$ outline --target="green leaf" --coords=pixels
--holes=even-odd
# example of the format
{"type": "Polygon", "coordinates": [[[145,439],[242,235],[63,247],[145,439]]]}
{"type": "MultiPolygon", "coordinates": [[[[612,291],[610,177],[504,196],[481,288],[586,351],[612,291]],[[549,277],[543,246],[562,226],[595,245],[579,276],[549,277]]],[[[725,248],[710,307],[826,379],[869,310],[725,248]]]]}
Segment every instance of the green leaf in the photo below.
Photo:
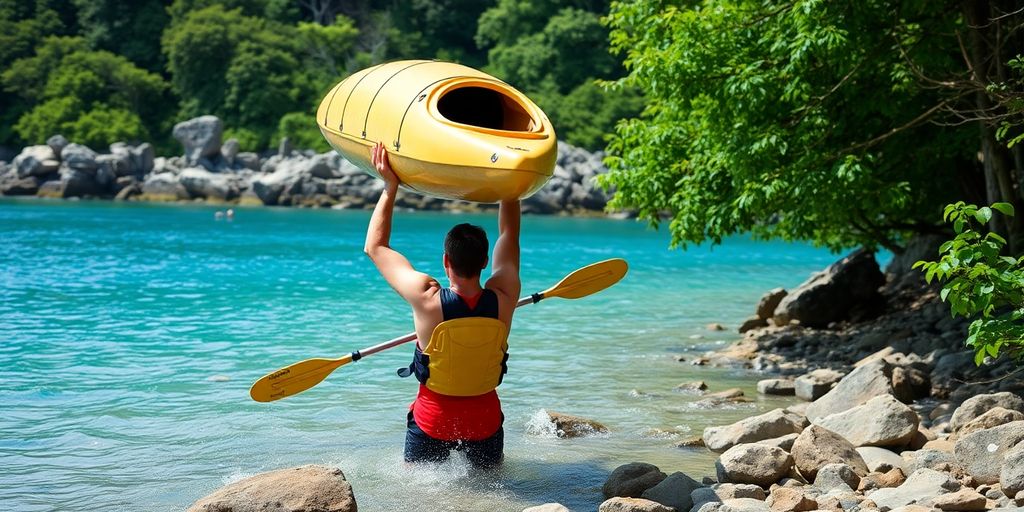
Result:
{"type": "Polygon", "coordinates": [[[992,210],[988,207],[981,207],[974,215],[975,219],[982,224],[987,224],[992,216],[992,210]]]}
{"type": "Polygon", "coordinates": [[[992,204],[992,208],[1008,216],[1013,216],[1015,212],[1014,213],[1014,208],[1011,204],[1003,202],[999,202],[992,204]]]}

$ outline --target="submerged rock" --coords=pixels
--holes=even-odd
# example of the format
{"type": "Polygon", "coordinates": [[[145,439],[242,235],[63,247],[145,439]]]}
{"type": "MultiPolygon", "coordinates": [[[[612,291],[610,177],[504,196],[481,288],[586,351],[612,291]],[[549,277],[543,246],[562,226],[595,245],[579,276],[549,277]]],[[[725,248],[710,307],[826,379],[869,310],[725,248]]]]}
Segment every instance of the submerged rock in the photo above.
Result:
{"type": "Polygon", "coordinates": [[[603,433],[609,432],[606,426],[596,421],[585,418],[552,411],[546,411],[547,415],[554,426],[556,436],[562,438],[571,438],[603,433]]]}
{"type": "Polygon", "coordinates": [[[357,512],[357,504],[351,486],[340,469],[314,465],[308,465],[264,473],[230,484],[199,500],[189,508],[187,512],[248,512],[263,511],[286,512],[357,512]]]}

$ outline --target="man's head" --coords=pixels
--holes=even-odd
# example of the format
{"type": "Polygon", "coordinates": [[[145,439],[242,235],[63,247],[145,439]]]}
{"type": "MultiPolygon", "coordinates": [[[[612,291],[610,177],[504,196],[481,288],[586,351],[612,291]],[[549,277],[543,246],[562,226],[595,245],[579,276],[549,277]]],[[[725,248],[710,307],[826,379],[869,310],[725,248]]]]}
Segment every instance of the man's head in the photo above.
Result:
{"type": "Polygon", "coordinates": [[[464,278],[471,278],[478,277],[488,261],[489,245],[485,231],[481,227],[465,223],[454,226],[445,237],[444,248],[447,265],[457,276],[464,278]]]}

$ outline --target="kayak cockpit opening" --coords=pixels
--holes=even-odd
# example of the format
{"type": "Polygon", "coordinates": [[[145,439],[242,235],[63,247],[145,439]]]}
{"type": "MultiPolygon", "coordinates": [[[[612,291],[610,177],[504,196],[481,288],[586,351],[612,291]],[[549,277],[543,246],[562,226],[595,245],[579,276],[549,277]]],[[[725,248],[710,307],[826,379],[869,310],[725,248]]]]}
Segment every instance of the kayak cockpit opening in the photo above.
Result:
{"type": "Polygon", "coordinates": [[[450,121],[463,124],[497,130],[523,132],[534,132],[539,125],[521,103],[497,90],[476,86],[467,86],[451,89],[444,93],[437,102],[437,108],[441,115],[450,121]]]}

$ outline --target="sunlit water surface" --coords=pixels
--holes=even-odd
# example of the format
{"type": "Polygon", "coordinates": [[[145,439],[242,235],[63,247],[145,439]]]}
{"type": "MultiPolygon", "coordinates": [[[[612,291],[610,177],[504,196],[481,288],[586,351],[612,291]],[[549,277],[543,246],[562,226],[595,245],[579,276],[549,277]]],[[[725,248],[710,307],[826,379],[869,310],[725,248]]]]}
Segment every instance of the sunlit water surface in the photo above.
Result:
{"type": "MultiPolygon", "coordinates": [[[[628,259],[631,271],[620,284],[602,293],[577,301],[554,299],[518,311],[510,339],[510,372],[499,389],[506,416],[506,462],[499,472],[477,473],[459,456],[440,466],[408,467],[401,461],[405,414],[417,387],[414,379],[399,379],[393,370],[408,363],[411,347],[398,348],[341,368],[310,392],[266,405],[248,399],[252,381],[281,366],[310,357],[336,357],[412,330],[408,308],[382,281],[361,251],[369,212],[240,208],[234,222],[214,220],[215,207],[0,200],[0,357],[6,370],[0,388],[0,497],[7,510],[180,510],[226,483],[263,471],[311,463],[338,466],[352,483],[361,511],[514,511],[553,500],[579,511],[594,511],[602,500],[600,488],[612,468],[630,461],[644,461],[697,477],[712,473],[713,456],[706,451],[675,448],[678,439],[788,402],[755,395],[756,374],[695,366],[675,360],[736,339],[735,328],[766,289],[793,286],[835,259],[829,253],[803,245],[730,239],[722,246],[669,252],[667,235],[631,221],[537,217],[523,219],[523,293],[543,290],[577,267],[613,256],[628,259]],[[594,418],[612,429],[604,436],[558,440],[539,420],[546,409],[594,418]],[[755,402],[709,409],[695,405],[699,397],[673,391],[678,383],[699,378],[715,389],[739,386],[755,402]],[[705,325],[721,321],[730,330],[711,333],[705,325]]],[[[392,242],[420,269],[442,277],[440,245],[446,230],[459,221],[480,223],[495,237],[494,215],[399,213],[392,242]]]]}

